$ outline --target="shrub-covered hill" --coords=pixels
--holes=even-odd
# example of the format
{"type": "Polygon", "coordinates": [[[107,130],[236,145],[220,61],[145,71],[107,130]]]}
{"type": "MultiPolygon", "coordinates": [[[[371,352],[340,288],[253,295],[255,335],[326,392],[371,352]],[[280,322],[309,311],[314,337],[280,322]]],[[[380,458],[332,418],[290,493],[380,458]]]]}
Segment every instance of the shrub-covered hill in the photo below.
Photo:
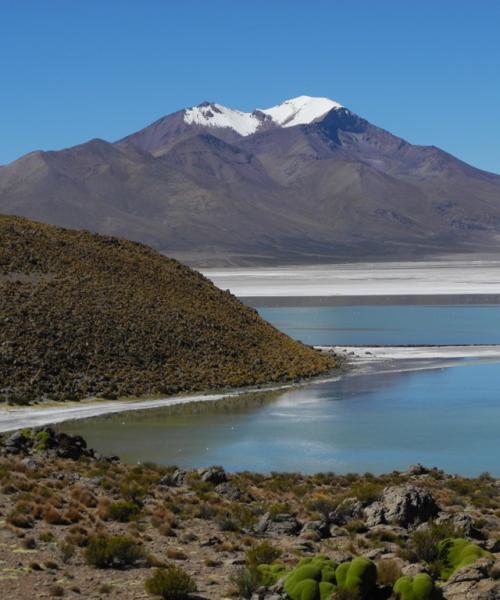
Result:
{"type": "Polygon", "coordinates": [[[110,397],[164,393],[288,380],[320,373],[334,366],[332,359],[287,337],[262,320],[253,309],[246,307],[230,294],[219,290],[200,274],[138,243],[45,225],[21,218],[0,216],[0,392],[4,400],[22,402],[45,398],[63,400],[97,396],[110,397]]]}

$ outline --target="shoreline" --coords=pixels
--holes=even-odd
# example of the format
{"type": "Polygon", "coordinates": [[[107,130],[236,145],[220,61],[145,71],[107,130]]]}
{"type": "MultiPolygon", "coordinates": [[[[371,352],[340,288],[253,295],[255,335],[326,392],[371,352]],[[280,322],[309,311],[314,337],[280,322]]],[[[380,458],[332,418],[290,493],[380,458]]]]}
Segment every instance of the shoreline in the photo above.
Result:
{"type": "Polygon", "coordinates": [[[235,398],[249,394],[284,390],[301,387],[311,383],[326,383],[339,380],[346,369],[343,358],[338,369],[338,374],[328,373],[306,379],[279,384],[262,384],[258,386],[235,388],[220,392],[201,392],[157,398],[146,398],[111,400],[90,399],[72,403],[69,407],[67,403],[63,403],[59,406],[55,402],[45,405],[16,407],[6,406],[0,406],[0,434],[10,432],[29,427],[39,427],[58,424],[68,421],[73,421],[106,415],[153,409],[200,402],[214,402],[229,398],[235,398]]]}
{"type": "Polygon", "coordinates": [[[473,306],[488,306],[500,304],[500,294],[483,293],[469,294],[465,293],[457,294],[423,294],[375,294],[353,295],[348,294],[307,296],[296,295],[290,296],[269,295],[255,296],[238,296],[239,300],[253,308],[297,308],[308,307],[373,306],[431,306],[435,307],[450,306],[464,307],[473,306]]]}
{"type": "MultiPolygon", "coordinates": [[[[336,371],[305,379],[278,384],[272,383],[213,392],[205,391],[158,398],[153,397],[112,400],[91,399],[59,405],[55,402],[33,406],[0,406],[0,433],[7,433],[27,427],[39,427],[49,425],[55,425],[68,421],[75,421],[100,416],[203,402],[213,402],[255,393],[278,391],[337,381],[344,375],[367,374],[366,367],[380,365],[392,366],[395,362],[399,363],[398,371],[410,371],[419,369],[449,368],[460,365],[464,360],[500,361],[500,345],[434,345],[372,346],[317,346],[316,348],[324,352],[335,352],[339,365],[336,371]],[[435,365],[430,361],[437,361],[435,365]]],[[[374,369],[371,373],[375,375],[378,371],[374,369]]]]}

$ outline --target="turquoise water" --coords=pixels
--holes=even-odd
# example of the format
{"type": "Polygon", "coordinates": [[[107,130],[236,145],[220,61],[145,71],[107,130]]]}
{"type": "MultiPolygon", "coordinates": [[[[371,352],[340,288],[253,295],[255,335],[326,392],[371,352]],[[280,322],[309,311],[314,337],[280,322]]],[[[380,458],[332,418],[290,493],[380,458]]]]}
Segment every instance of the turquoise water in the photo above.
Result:
{"type": "Polygon", "coordinates": [[[426,305],[410,306],[387,305],[385,306],[339,306],[258,308],[259,312],[264,318],[289,335],[308,344],[319,345],[423,345],[500,344],[500,305],[426,305]]]}
{"type": "MultiPolygon", "coordinates": [[[[387,472],[416,462],[467,475],[476,475],[486,470],[499,477],[500,423],[500,363],[462,360],[454,367],[405,371],[404,361],[393,361],[390,365],[370,373],[349,375],[335,382],[309,384],[299,389],[248,396],[244,400],[124,414],[65,424],[64,430],[83,434],[92,446],[105,453],[119,455],[126,461],[146,460],[189,467],[221,464],[231,470],[286,471],[387,472]]],[[[434,307],[423,306],[363,307],[283,308],[259,309],[263,316],[291,335],[311,344],[429,344],[500,343],[500,306],[434,307]]]]}

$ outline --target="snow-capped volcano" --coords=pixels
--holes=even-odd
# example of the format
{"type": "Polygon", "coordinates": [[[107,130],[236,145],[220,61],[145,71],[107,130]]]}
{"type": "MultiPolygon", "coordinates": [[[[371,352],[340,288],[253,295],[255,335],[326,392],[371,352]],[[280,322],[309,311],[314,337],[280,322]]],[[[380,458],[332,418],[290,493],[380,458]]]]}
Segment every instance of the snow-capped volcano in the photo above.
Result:
{"type": "Polygon", "coordinates": [[[224,128],[230,128],[242,136],[247,136],[255,133],[265,124],[270,126],[287,127],[312,123],[334,109],[343,108],[341,104],[327,98],[304,96],[300,96],[286,101],[278,105],[267,109],[258,109],[252,112],[244,112],[232,109],[216,103],[205,102],[197,106],[184,110],[184,122],[188,124],[194,124],[207,127],[224,128]]]}
{"type": "Polygon", "coordinates": [[[216,103],[205,102],[197,106],[184,110],[184,121],[189,124],[194,124],[207,127],[228,128],[232,129],[241,135],[246,136],[255,133],[262,123],[263,117],[259,118],[255,113],[248,113],[232,109],[216,103]]]}
{"type": "Polygon", "coordinates": [[[276,106],[266,109],[260,109],[260,112],[270,117],[274,123],[282,127],[290,127],[302,124],[309,124],[323,116],[332,110],[343,108],[341,104],[331,99],[320,97],[301,96],[287,100],[276,106]]]}
{"type": "Polygon", "coordinates": [[[95,140],[62,151],[34,152],[0,168],[0,212],[19,215],[68,227],[83,228],[145,242],[168,254],[197,265],[262,265],[385,259],[414,258],[471,251],[499,253],[500,245],[500,176],[477,170],[435,147],[414,146],[329,99],[300,96],[270,108],[245,112],[208,102],[168,114],[115,143],[95,140]]]}

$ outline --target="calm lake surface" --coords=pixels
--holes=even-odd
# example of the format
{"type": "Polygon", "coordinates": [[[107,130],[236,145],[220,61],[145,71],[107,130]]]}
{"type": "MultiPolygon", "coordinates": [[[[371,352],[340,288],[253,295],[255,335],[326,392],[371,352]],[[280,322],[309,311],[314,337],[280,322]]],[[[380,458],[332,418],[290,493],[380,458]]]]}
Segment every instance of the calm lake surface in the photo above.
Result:
{"type": "MultiPolygon", "coordinates": [[[[287,471],[385,472],[406,467],[416,462],[467,475],[476,475],[485,471],[500,476],[500,362],[468,359],[455,361],[454,366],[445,368],[436,360],[434,364],[393,360],[329,383],[312,383],[297,389],[248,395],[243,398],[100,417],[61,425],[62,430],[83,435],[93,447],[106,454],[117,454],[125,461],[151,461],[188,467],[220,464],[230,470],[287,471]]],[[[392,306],[326,306],[264,307],[258,309],[262,316],[293,337],[314,345],[500,344],[500,305],[392,306]]]]}

